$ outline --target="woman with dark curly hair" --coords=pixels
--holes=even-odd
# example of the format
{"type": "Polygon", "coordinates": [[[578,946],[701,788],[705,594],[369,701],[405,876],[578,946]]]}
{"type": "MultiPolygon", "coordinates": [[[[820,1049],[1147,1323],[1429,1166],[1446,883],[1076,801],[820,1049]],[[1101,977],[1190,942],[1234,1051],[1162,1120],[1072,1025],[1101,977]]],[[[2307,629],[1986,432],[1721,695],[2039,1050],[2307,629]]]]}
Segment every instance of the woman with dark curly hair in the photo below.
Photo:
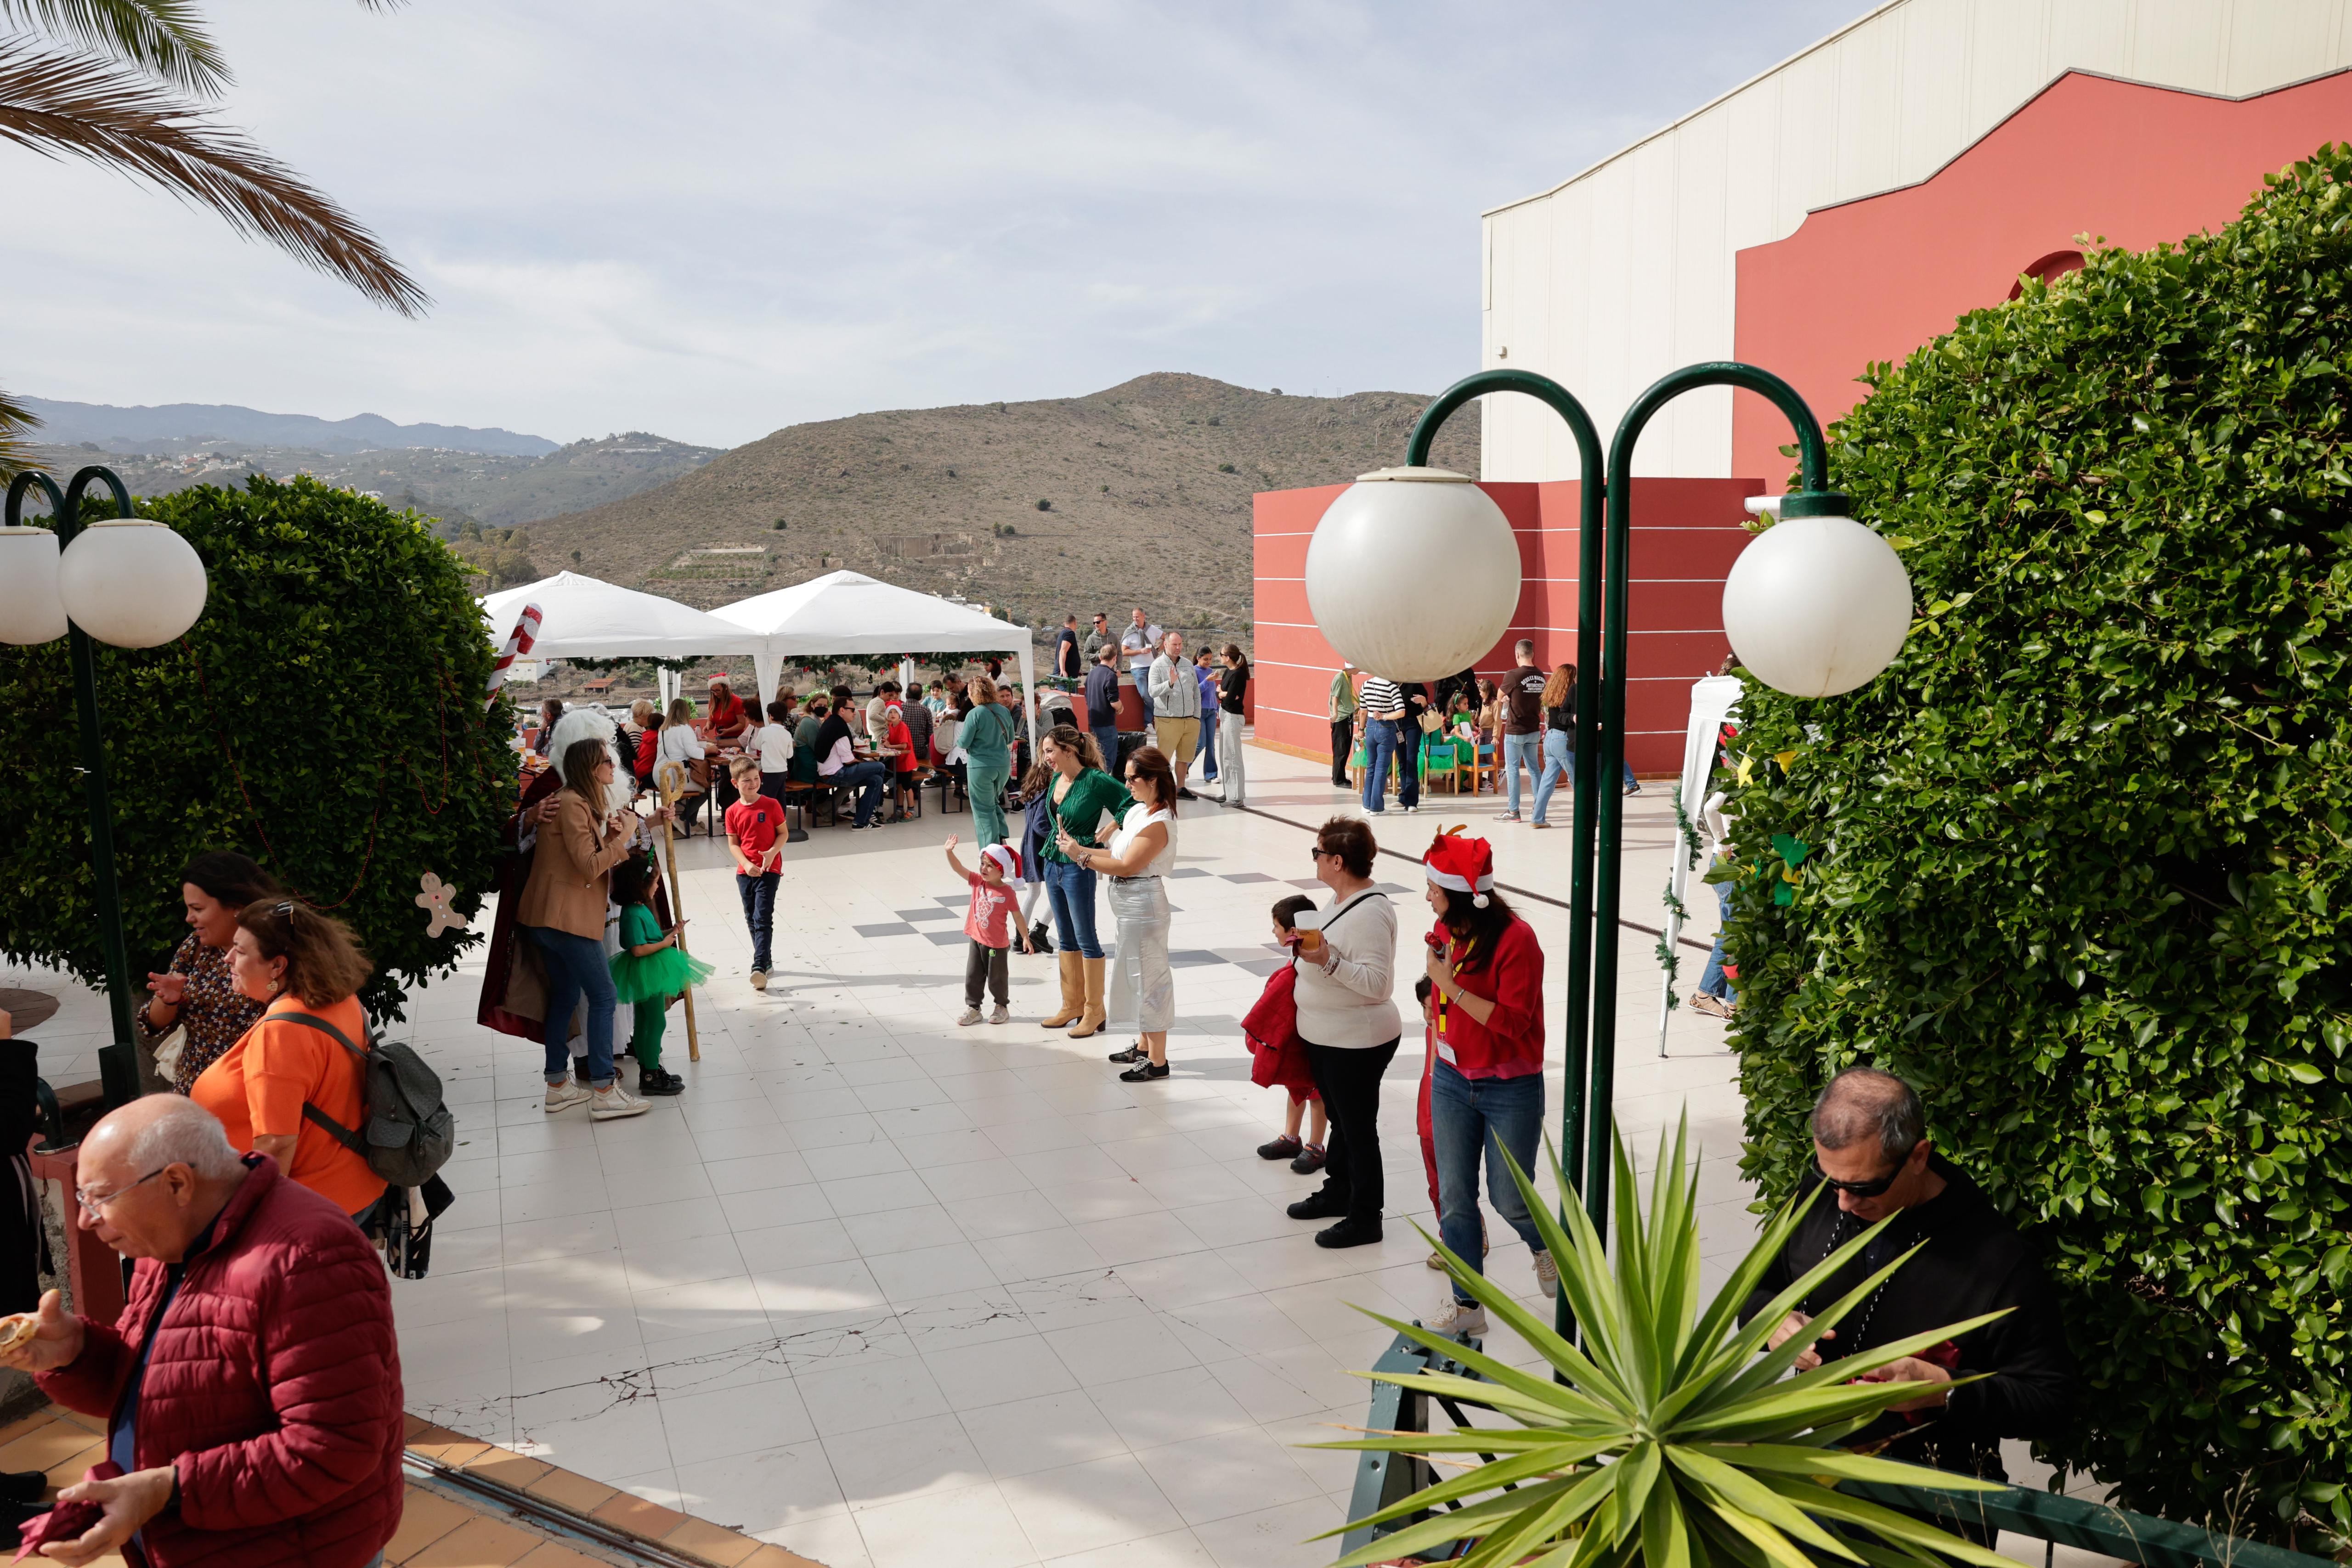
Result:
{"type": "Polygon", "coordinates": [[[247,904],[280,892],[277,881],[247,856],[232,851],[206,851],[191,857],[179,876],[185,920],[191,930],[175,951],[165,971],[148,975],[149,1001],[134,1015],[142,1042],[150,1054],[177,1029],[184,1029],[183,1040],[165,1076],[178,1092],[186,1093],[205,1070],[227,1051],[259,1017],[265,1005],[238,992],[230,975],[229,953],[239,913],[247,904]]]}

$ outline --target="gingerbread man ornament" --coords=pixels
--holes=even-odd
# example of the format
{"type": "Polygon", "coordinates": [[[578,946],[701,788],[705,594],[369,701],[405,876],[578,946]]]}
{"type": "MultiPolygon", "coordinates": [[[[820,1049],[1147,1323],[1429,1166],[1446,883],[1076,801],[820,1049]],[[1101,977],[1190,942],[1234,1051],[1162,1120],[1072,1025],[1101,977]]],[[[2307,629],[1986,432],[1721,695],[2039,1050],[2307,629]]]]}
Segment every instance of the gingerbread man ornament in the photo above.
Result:
{"type": "Polygon", "coordinates": [[[427,871],[420,880],[420,892],[413,901],[416,905],[428,911],[429,916],[427,934],[429,939],[437,938],[450,928],[464,930],[468,928],[468,919],[455,912],[449,905],[457,890],[444,883],[436,873],[427,871]]]}

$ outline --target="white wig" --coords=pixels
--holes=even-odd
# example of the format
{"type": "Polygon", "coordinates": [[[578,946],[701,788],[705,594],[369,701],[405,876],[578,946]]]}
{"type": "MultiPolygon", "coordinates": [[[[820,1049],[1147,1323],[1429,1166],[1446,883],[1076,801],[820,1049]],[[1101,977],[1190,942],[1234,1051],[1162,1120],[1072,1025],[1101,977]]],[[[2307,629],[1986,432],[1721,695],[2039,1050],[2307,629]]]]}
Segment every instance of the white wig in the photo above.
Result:
{"type": "Polygon", "coordinates": [[[585,738],[602,740],[614,763],[614,777],[605,801],[590,801],[603,812],[626,808],[634,793],[633,770],[624,762],[614,744],[615,728],[612,717],[600,707],[570,707],[557,721],[546,753],[561,777],[564,757],[570,747],[585,738]]]}

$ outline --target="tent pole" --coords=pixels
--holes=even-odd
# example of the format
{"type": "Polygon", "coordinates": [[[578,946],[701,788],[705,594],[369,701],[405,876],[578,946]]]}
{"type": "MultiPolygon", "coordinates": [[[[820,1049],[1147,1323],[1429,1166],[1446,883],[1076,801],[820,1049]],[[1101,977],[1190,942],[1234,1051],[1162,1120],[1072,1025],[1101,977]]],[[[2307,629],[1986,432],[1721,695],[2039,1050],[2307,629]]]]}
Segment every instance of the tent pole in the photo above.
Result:
{"type": "MultiPolygon", "coordinates": [[[[677,878],[671,819],[663,822],[663,841],[674,916],[682,925],[684,919],[681,886],[677,878]]],[[[668,762],[663,765],[657,777],[664,806],[671,808],[678,796],[684,768],[679,762],[668,762]]],[[[684,991],[684,1005],[688,1031],[690,1061],[699,1061],[698,1037],[691,984],[684,991]]],[[[688,949],[682,928],[677,935],[677,948],[682,954],[688,949]]]]}

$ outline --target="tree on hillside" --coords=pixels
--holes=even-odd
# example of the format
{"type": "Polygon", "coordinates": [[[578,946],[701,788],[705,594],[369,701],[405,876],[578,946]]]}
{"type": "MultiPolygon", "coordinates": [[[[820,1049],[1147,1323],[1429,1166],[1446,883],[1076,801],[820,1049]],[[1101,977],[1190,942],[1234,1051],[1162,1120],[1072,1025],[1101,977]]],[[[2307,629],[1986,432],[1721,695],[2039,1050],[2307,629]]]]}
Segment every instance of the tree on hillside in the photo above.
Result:
{"type": "MultiPolygon", "coordinates": [[[[429,302],[422,289],[354,216],[240,132],[209,117],[201,101],[217,98],[230,79],[227,67],[189,0],[0,0],[0,137],[48,157],[76,157],[152,183],[221,216],[242,235],[268,242],[402,315],[415,316],[429,302]]],[[[25,406],[0,392],[0,479],[29,462],[26,436],[39,422],[25,406]]],[[[383,8],[387,0],[360,0],[370,9],[383,8]]]]}

